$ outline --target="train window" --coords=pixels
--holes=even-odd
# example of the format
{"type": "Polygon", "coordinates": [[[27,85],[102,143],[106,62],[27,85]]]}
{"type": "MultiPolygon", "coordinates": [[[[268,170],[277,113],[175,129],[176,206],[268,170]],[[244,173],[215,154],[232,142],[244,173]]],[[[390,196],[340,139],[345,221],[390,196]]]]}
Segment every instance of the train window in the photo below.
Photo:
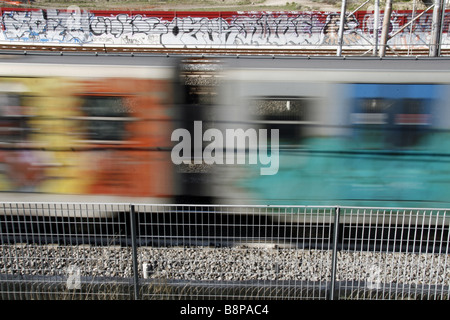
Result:
{"type": "Polygon", "coordinates": [[[279,129],[279,134],[280,144],[288,145],[291,144],[297,144],[303,135],[302,125],[308,120],[308,115],[310,100],[305,98],[275,97],[268,97],[261,99],[257,99],[253,101],[253,115],[257,120],[262,121],[264,129],[279,129]]]}
{"type": "Polygon", "coordinates": [[[430,124],[431,119],[431,115],[428,110],[428,104],[426,99],[402,99],[398,106],[398,109],[395,115],[394,122],[395,129],[393,132],[392,144],[397,147],[411,147],[419,144],[422,137],[427,133],[427,129],[430,124]]]}
{"type": "Polygon", "coordinates": [[[358,146],[367,149],[381,149],[385,148],[386,138],[385,130],[389,120],[389,114],[395,103],[395,101],[391,99],[377,98],[364,98],[362,99],[357,99],[356,102],[355,112],[351,113],[351,121],[356,132],[356,136],[359,143],[358,146]]]}
{"type": "Polygon", "coordinates": [[[112,96],[84,96],[83,101],[82,110],[86,116],[83,120],[86,121],[88,136],[88,140],[105,141],[118,141],[127,139],[126,123],[128,120],[128,113],[122,97],[112,96]]]}
{"type": "Polygon", "coordinates": [[[30,129],[28,123],[28,117],[23,114],[19,95],[15,94],[4,93],[0,93],[0,143],[13,143],[25,141],[30,129]]]}
{"type": "Polygon", "coordinates": [[[111,96],[85,96],[84,98],[83,111],[87,113],[90,116],[101,116],[110,117],[125,116],[127,113],[121,97],[111,96]]]}
{"type": "Polygon", "coordinates": [[[430,123],[431,117],[429,113],[429,101],[425,99],[401,98],[397,99],[377,98],[363,98],[356,100],[356,106],[355,111],[351,115],[351,121],[357,137],[358,146],[367,149],[402,148],[409,148],[417,146],[420,142],[420,139],[427,133],[426,129],[430,123]]]}

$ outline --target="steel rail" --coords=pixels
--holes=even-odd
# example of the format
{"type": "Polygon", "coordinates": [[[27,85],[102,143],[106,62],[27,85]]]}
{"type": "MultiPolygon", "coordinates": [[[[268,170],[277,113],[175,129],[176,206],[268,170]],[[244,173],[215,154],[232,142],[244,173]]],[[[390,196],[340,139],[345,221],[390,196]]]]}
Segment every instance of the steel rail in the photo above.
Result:
{"type": "MultiPolygon", "coordinates": [[[[237,56],[242,55],[288,56],[336,56],[336,48],[244,48],[180,48],[158,47],[138,47],[124,46],[120,47],[65,45],[52,45],[24,44],[0,44],[0,53],[10,51],[37,52],[76,53],[82,52],[87,53],[122,53],[136,54],[141,53],[171,55],[233,55],[237,56]]],[[[397,48],[385,51],[387,56],[429,56],[429,49],[426,47],[418,48],[397,48]]],[[[342,48],[342,56],[371,56],[373,51],[366,48],[342,48]]],[[[450,48],[441,48],[441,56],[450,55],[450,48]]]]}

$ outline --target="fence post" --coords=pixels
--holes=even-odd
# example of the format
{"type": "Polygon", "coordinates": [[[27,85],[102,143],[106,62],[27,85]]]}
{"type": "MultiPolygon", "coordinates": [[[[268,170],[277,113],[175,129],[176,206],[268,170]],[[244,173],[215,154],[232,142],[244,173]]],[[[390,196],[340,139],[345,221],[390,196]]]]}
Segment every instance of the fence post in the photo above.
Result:
{"type": "Polygon", "coordinates": [[[332,252],[331,279],[331,283],[329,297],[330,300],[335,300],[335,295],[334,297],[335,291],[336,277],[337,261],[337,257],[339,233],[340,211],[340,207],[335,207],[334,224],[333,235],[332,252]]]}
{"type": "Polygon", "coordinates": [[[137,224],[135,211],[135,207],[132,203],[130,206],[130,215],[132,246],[132,262],[133,266],[134,288],[134,298],[135,300],[139,300],[139,277],[138,270],[137,247],[137,224]]]}

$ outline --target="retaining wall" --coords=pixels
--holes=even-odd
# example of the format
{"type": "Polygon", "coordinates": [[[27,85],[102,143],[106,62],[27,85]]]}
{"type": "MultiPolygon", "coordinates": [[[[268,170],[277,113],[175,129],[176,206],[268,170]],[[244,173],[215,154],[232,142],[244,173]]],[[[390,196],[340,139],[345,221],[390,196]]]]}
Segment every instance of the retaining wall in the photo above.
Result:
{"type": "MultiPolygon", "coordinates": [[[[201,46],[226,46],[241,45],[264,46],[332,46],[338,44],[339,13],[333,12],[213,12],[131,11],[83,11],[76,7],[70,7],[66,10],[19,9],[0,8],[1,20],[0,41],[42,43],[126,45],[201,46]]],[[[349,16],[345,26],[344,45],[365,46],[372,46],[374,39],[374,11],[358,11],[349,16]]],[[[388,42],[393,47],[400,47],[409,45],[420,46],[427,46],[430,41],[432,14],[430,10],[388,42]]],[[[390,31],[391,35],[401,28],[421,12],[403,11],[394,11],[391,16],[390,31]]],[[[450,44],[448,33],[450,21],[450,10],[444,17],[442,44],[450,44]]],[[[383,11],[379,19],[380,33],[383,19],[383,11]]]]}

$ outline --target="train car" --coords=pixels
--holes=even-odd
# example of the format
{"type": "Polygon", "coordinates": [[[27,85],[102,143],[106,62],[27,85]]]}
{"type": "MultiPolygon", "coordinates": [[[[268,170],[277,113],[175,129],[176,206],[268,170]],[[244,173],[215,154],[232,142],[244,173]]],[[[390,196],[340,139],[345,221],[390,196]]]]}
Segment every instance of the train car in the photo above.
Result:
{"type": "MultiPolygon", "coordinates": [[[[28,201],[47,202],[167,203],[372,206],[383,207],[446,207],[450,205],[448,136],[450,132],[450,70],[446,59],[307,58],[235,57],[198,58],[193,64],[203,60],[214,61],[214,68],[202,73],[195,85],[183,78],[183,59],[152,56],[75,55],[53,55],[1,56],[0,65],[0,202],[28,201]],[[212,77],[216,80],[205,85],[200,84],[212,77]]],[[[195,70],[210,68],[196,65],[195,70]]]]}
{"type": "Polygon", "coordinates": [[[142,202],[149,203],[170,202],[173,195],[173,168],[170,160],[171,108],[173,104],[173,61],[162,58],[122,57],[66,54],[46,56],[34,55],[18,56],[1,55],[0,63],[0,202],[26,201],[49,202],[113,202],[117,203],[142,202]]]}
{"type": "MultiPolygon", "coordinates": [[[[243,161],[214,166],[214,180],[210,189],[216,202],[229,204],[306,205],[319,205],[426,208],[450,206],[450,147],[450,70],[447,59],[359,58],[298,58],[272,59],[239,57],[239,59],[226,59],[217,109],[222,123],[222,132],[237,126],[246,129],[244,136],[248,142],[243,161]],[[257,152],[261,146],[252,132],[266,133],[267,148],[262,150],[266,158],[250,158],[251,152],[257,152]],[[271,168],[274,174],[263,174],[263,168],[271,168]],[[278,130],[278,137],[268,135],[271,130],[278,130]],[[251,139],[257,146],[251,147],[251,139]]],[[[236,146],[236,141],[225,141],[226,148],[236,146]]]]}

